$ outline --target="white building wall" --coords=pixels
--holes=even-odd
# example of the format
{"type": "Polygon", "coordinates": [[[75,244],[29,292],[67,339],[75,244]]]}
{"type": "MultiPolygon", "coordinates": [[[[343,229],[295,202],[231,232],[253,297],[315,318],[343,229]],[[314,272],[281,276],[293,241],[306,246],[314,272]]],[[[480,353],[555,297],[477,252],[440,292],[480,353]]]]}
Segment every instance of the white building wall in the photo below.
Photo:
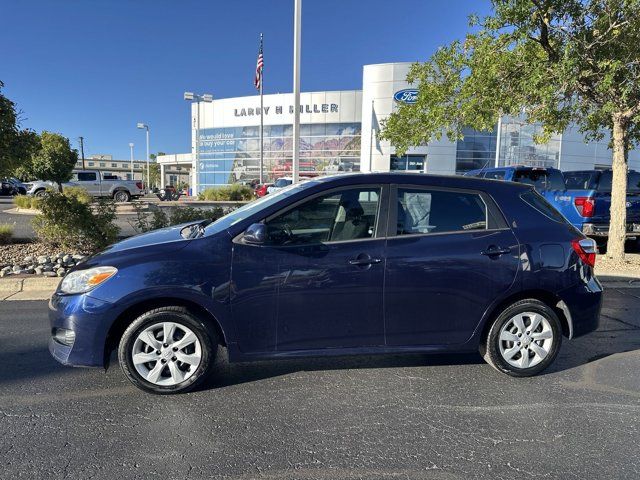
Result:
{"type": "MultiPolygon", "coordinates": [[[[362,122],[361,171],[388,171],[390,167],[390,156],[395,154],[395,150],[388,141],[379,140],[377,136],[380,131],[382,120],[388,117],[396,108],[394,97],[395,92],[411,86],[405,80],[411,64],[410,62],[368,65],[363,66],[362,122]]],[[[428,146],[410,149],[407,154],[428,155],[428,146]]],[[[429,160],[427,160],[427,170],[430,171],[429,160]]]]}

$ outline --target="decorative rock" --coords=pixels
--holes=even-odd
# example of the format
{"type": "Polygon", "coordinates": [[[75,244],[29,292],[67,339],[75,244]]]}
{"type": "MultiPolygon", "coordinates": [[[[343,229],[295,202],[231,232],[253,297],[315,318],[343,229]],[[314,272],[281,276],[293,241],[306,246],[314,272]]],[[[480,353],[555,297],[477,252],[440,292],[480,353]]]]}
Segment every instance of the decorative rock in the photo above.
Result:
{"type": "Polygon", "coordinates": [[[72,262],[73,260],[72,256],[70,255],[64,255],[63,259],[63,263],[68,264],[72,262]]]}
{"type": "Polygon", "coordinates": [[[37,259],[37,263],[40,264],[46,264],[51,263],[51,261],[50,257],[46,256],[38,256],[37,259]]]}
{"type": "Polygon", "coordinates": [[[63,268],[58,268],[56,271],[57,276],[60,277],[64,276],[66,272],[67,271],[63,268]]]}
{"type": "Polygon", "coordinates": [[[16,273],[20,273],[22,269],[21,268],[19,265],[14,265],[12,269],[13,272],[16,273]]]}
{"type": "Polygon", "coordinates": [[[83,255],[75,254],[71,256],[73,257],[72,258],[77,261],[81,261],[85,259],[85,257],[83,255]]]}
{"type": "Polygon", "coordinates": [[[2,269],[4,270],[0,270],[0,278],[4,277],[11,274],[12,272],[10,270],[6,270],[2,269]]]}
{"type": "Polygon", "coordinates": [[[55,277],[58,275],[54,272],[50,271],[45,271],[43,274],[44,276],[49,277],[55,277]]]}
{"type": "Polygon", "coordinates": [[[53,266],[50,264],[46,264],[42,266],[44,272],[49,272],[53,271],[53,266]]]}
{"type": "Polygon", "coordinates": [[[42,275],[44,271],[42,266],[37,266],[36,268],[35,266],[34,273],[37,275],[42,275]]]}
{"type": "Polygon", "coordinates": [[[33,264],[35,260],[36,259],[32,256],[27,256],[26,258],[25,256],[24,262],[28,264],[33,264]]]}

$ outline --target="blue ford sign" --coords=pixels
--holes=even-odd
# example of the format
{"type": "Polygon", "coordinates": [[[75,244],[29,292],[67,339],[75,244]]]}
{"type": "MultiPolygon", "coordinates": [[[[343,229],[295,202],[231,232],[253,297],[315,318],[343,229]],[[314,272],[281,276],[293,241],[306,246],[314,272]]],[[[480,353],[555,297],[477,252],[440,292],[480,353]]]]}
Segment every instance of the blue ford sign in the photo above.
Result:
{"type": "Polygon", "coordinates": [[[418,90],[416,89],[402,89],[404,90],[397,91],[394,96],[395,101],[408,104],[413,104],[417,102],[418,90]]]}

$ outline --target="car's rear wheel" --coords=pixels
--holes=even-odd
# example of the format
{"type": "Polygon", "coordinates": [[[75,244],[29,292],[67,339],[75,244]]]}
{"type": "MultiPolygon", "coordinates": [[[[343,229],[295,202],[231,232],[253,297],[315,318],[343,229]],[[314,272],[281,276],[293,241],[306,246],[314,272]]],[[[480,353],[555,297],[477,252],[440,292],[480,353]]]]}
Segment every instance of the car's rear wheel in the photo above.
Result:
{"type": "Polygon", "coordinates": [[[121,203],[125,203],[129,201],[131,197],[129,193],[130,192],[128,192],[124,190],[120,190],[120,191],[115,192],[113,196],[115,202],[121,203]]]}
{"type": "Polygon", "coordinates": [[[481,353],[486,361],[496,369],[511,376],[522,377],[535,375],[547,368],[554,360],[559,350],[562,339],[562,330],[560,320],[554,311],[547,304],[535,299],[526,299],[514,303],[503,310],[493,323],[481,348],[481,353]]]}
{"type": "Polygon", "coordinates": [[[118,350],[119,361],[123,371],[127,377],[135,386],[149,393],[162,394],[182,393],[194,389],[206,379],[213,365],[217,348],[217,340],[215,332],[206,324],[183,307],[172,306],[158,308],[145,313],[136,319],[125,331],[121,339],[118,350]]]}

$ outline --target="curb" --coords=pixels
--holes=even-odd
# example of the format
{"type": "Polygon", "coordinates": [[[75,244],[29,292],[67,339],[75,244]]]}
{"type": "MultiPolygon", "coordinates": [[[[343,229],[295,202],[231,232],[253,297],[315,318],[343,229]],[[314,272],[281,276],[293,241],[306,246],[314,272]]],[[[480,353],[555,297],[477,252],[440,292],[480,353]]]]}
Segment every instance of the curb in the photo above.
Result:
{"type": "Polygon", "coordinates": [[[33,278],[24,277],[20,278],[0,279],[0,300],[41,300],[48,299],[53,293],[62,279],[58,277],[37,277],[33,278]]]}

